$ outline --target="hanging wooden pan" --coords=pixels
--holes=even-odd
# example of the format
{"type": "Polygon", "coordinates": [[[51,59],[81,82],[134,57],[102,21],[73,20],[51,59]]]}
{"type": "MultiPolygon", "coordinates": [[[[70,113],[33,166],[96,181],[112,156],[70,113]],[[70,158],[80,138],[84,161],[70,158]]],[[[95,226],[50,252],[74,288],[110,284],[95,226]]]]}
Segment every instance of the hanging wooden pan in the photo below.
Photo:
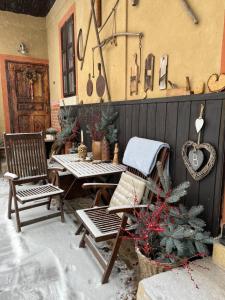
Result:
{"type": "Polygon", "coordinates": [[[104,95],[106,83],[105,82],[105,78],[102,76],[101,71],[101,63],[98,63],[99,76],[98,77],[96,83],[96,88],[97,94],[101,99],[103,95],[104,95]]]}
{"type": "Polygon", "coordinates": [[[92,95],[93,91],[93,83],[91,79],[91,75],[89,72],[88,77],[89,77],[87,83],[86,92],[87,90],[87,95],[90,96],[92,95]]]}

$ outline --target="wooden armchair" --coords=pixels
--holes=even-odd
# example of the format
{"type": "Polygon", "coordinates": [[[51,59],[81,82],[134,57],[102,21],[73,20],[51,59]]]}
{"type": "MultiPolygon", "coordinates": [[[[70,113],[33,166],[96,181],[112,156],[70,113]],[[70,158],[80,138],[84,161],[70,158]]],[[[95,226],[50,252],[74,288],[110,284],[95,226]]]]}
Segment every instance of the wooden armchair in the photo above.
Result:
{"type": "MultiPolygon", "coordinates": [[[[47,209],[50,209],[51,200],[53,196],[57,195],[61,196],[64,191],[50,183],[48,177],[48,172],[44,140],[43,133],[22,133],[20,134],[4,134],[5,149],[8,171],[4,176],[5,178],[9,180],[9,191],[8,214],[8,218],[11,219],[11,214],[15,213],[16,215],[17,231],[20,232],[22,226],[28,225],[54,217],[61,216],[61,221],[64,222],[64,216],[62,200],[60,196],[60,212],[50,214],[34,219],[21,222],[20,219],[20,213],[21,211],[45,205],[47,205],[47,209]],[[18,208],[18,202],[24,204],[35,201],[33,204],[18,208]],[[14,200],[14,210],[12,207],[12,197],[14,200]],[[43,201],[37,201],[35,200],[42,200],[43,201]]],[[[50,170],[56,173],[60,169],[58,168],[53,169],[50,170]]]]}
{"type": "MultiPolygon", "coordinates": [[[[90,183],[92,184],[84,184],[83,189],[91,189],[96,188],[97,190],[94,207],[76,211],[76,213],[82,224],[78,229],[76,234],[80,234],[82,226],[84,230],[79,246],[81,248],[87,245],[93,253],[100,264],[103,270],[102,283],[107,283],[119,250],[120,245],[124,236],[126,235],[128,230],[132,230],[132,225],[129,225],[127,213],[132,213],[136,209],[146,208],[148,206],[144,205],[131,203],[131,199],[127,199],[127,204],[118,206],[99,206],[101,197],[102,196],[112,202],[112,198],[115,196],[115,192],[111,199],[108,192],[109,189],[115,189],[118,185],[109,183],[103,184],[90,183]],[[107,262],[97,247],[95,243],[114,239],[113,249],[110,257],[107,262]]],[[[160,152],[157,160],[162,162],[164,168],[169,152],[168,148],[163,148],[160,152]]],[[[138,176],[141,181],[141,178],[146,179],[146,177],[138,171],[130,168],[128,168],[129,171],[138,176]]],[[[159,178],[155,168],[151,175],[152,179],[159,184],[159,178]]],[[[153,198],[153,192],[149,196],[151,201],[153,198]]],[[[126,185],[126,178],[125,183],[126,185]]]]}

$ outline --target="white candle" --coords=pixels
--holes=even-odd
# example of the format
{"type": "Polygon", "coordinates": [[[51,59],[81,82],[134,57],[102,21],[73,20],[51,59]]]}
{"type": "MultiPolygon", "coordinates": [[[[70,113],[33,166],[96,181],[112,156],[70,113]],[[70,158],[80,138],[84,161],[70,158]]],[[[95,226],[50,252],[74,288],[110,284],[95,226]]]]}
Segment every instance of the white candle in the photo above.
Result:
{"type": "Polygon", "coordinates": [[[83,130],[81,130],[81,143],[83,144],[84,139],[83,138],[83,130]]]}

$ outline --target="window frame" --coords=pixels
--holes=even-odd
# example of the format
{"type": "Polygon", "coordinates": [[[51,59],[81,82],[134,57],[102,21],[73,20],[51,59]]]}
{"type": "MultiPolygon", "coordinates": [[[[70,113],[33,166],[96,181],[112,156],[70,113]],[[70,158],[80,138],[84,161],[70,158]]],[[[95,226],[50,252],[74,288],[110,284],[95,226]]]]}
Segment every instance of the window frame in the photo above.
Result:
{"type": "Polygon", "coordinates": [[[63,93],[63,97],[67,98],[68,97],[75,96],[76,94],[76,74],[75,53],[75,44],[74,31],[75,33],[74,26],[74,14],[73,14],[65,21],[60,30],[61,40],[61,52],[62,68],[61,73],[62,71],[62,81],[63,93]],[[70,52],[72,47],[72,58],[73,66],[69,67],[69,50],[70,52]],[[72,91],[72,89],[69,78],[71,73],[73,74],[74,80],[74,86],[72,91]],[[69,39],[69,32],[70,26],[72,29],[72,37],[71,35],[72,40],[70,42],[69,39]],[[66,79],[66,90],[65,87],[65,77],[66,79]],[[64,54],[65,56],[65,62],[64,59],[64,54]],[[66,62],[66,67],[65,65],[66,62]]]}

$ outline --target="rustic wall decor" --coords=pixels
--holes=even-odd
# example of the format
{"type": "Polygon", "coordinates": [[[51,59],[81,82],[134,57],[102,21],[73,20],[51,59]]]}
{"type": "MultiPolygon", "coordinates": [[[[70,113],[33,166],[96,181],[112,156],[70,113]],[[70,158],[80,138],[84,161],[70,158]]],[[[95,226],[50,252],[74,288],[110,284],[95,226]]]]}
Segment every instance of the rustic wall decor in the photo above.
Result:
{"type": "Polygon", "coordinates": [[[211,145],[207,143],[200,144],[201,132],[202,129],[204,124],[203,114],[204,110],[204,106],[202,103],[201,105],[199,117],[195,120],[195,128],[198,135],[198,139],[197,143],[190,141],[188,141],[183,145],[182,150],[182,157],[185,165],[190,174],[193,178],[194,180],[198,181],[202,179],[207,176],[213,167],[215,163],[216,157],[216,152],[212,145],[211,145]],[[203,164],[205,157],[205,156],[202,150],[206,150],[209,154],[209,157],[207,162],[200,171],[198,171],[201,167],[203,164]]]}
{"type": "Polygon", "coordinates": [[[167,87],[167,79],[168,63],[168,55],[163,55],[160,60],[160,64],[159,79],[159,84],[160,90],[165,90],[167,87]]]}
{"type": "Polygon", "coordinates": [[[93,83],[91,79],[91,75],[89,72],[88,76],[87,87],[86,86],[87,95],[90,96],[92,95],[93,91],[93,83]]]}
{"type": "Polygon", "coordinates": [[[146,59],[145,62],[145,66],[144,83],[144,89],[146,93],[149,90],[153,91],[154,79],[154,72],[155,56],[153,54],[149,54],[146,59]]]}
{"type": "MultiPolygon", "coordinates": [[[[183,145],[182,150],[182,157],[185,165],[190,174],[194,180],[199,181],[201,180],[209,174],[215,164],[216,158],[216,152],[213,146],[207,143],[198,144],[192,141],[188,141],[183,145]],[[187,155],[188,150],[191,146],[191,148],[197,150],[201,150],[205,149],[209,154],[210,155],[208,160],[204,167],[199,171],[195,171],[187,155]]],[[[196,157],[193,159],[197,161],[199,159],[199,155],[198,158],[196,153],[196,157]]],[[[199,161],[196,165],[197,168],[201,167],[201,163],[199,166],[199,161]]]]}
{"type": "Polygon", "coordinates": [[[96,82],[96,90],[97,94],[100,98],[101,101],[103,96],[104,95],[105,89],[106,84],[105,79],[102,75],[101,70],[101,63],[98,63],[98,67],[99,75],[96,82]]]}
{"type": "Polygon", "coordinates": [[[190,16],[192,19],[194,23],[194,24],[198,24],[199,22],[198,18],[194,11],[191,7],[189,3],[188,4],[188,0],[181,0],[181,3],[182,1],[184,7],[186,11],[190,16]]]}
{"type": "Polygon", "coordinates": [[[135,52],[134,57],[134,59],[133,64],[131,68],[130,81],[130,95],[132,96],[133,94],[138,95],[138,90],[139,74],[139,67],[137,63],[137,55],[135,52]]]}
{"type": "Polygon", "coordinates": [[[84,59],[84,51],[83,38],[83,34],[82,29],[80,29],[78,34],[77,41],[77,57],[79,61],[83,61],[84,59]]]}
{"type": "Polygon", "coordinates": [[[210,92],[219,92],[225,90],[225,74],[217,75],[219,74],[212,74],[209,78],[207,84],[210,92]]]}

